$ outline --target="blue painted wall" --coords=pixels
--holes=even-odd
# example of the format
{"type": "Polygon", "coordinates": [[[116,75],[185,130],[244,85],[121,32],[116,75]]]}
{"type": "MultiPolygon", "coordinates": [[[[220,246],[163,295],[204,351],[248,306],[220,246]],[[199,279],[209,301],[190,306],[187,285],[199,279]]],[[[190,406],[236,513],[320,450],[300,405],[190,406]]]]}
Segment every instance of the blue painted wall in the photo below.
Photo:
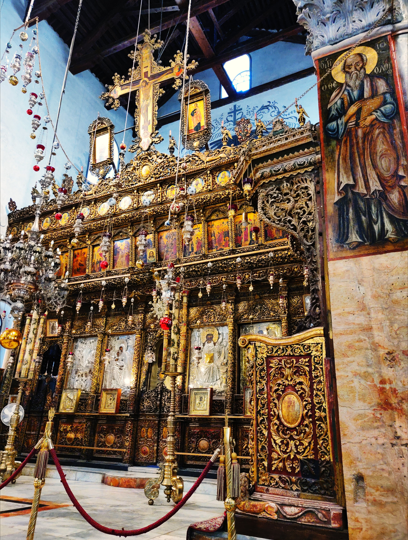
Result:
{"type": "MultiPolygon", "coordinates": [[[[31,204],[30,190],[42,173],[32,171],[35,164],[34,151],[38,141],[30,138],[32,117],[27,115],[29,93],[33,91],[40,94],[40,85],[34,83],[34,78],[32,83],[27,87],[27,95],[21,92],[21,81],[17,87],[12,87],[7,80],[0,84],[0,195],[1,223],[0,234],[5,234],[8,212],[7,203],[11,196],[20,208],[31,204]]],[[[68,155],[78,168],[82,166],[87,170],[89,151],[89,137],[87,131],[89,124],[99,115],[109,117],[115,125],[115,131],[123,129],[125,121],[125,111],[121,109],[117,111],[107,111],[98,96],[106,89],[91,72],[87,71],[74,76],[69,73],[60,119],[58,134],[62,144],[68,155]]],[[[55,120],[69,48],[44,20],[39,25],[39,40],[44,81],[52,118],[55,120]]],[[[0,34],[0,53],[2,55],[13,30],[22,24],[26,7],[26,0],[5,0],[2,4],[0,34]]],[[[54,164],[56,168],[55,176],[58,183],[62,177],[67,159],[59,149],[54,164]]],[[[14,53],[19,50],[20,39],[17,32],[12,42],[10,62],[14,53]]],[[[52,139],[52,130],[48,129],[48,148],[52,139]]],[[[128,131],[125,143],[129,144],[132,131],[128,131]]],[[[42,106],[40,116],[46,116],[46,106],[42,106]]],[[[70,173],[75,178],[77,173],[72,167],[70,173]]],[[[117,142],[122,142],[122,135],[117,135],[117,142]]],[[[133,124],[133,118],[129,118],[128,126],[133,124]]],[[[34,70],[38,69],[38,57],[34,70]]],[[[39,165],[45,165],[46,157],[39,165]]],[[[25,55],[28,42],[23,50],[25,55]]],[[[21,72],[16,75],[20,80],[21,72]]]]}

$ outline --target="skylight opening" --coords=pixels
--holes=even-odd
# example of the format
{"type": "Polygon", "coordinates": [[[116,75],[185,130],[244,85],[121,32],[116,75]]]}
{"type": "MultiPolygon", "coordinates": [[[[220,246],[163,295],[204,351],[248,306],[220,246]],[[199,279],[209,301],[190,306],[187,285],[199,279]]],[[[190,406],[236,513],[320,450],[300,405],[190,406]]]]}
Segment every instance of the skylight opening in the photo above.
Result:
{"type": "MultiPolygon", "coordinates": [[[[251,86],[251,73],[250,56],[246,54],[224,63],[223,66],[233,86],[237,92],[245,92],[249,90],[251,86]]],[[[221,86],[221,98],[229,97],[223,86],[221,86]]]]}

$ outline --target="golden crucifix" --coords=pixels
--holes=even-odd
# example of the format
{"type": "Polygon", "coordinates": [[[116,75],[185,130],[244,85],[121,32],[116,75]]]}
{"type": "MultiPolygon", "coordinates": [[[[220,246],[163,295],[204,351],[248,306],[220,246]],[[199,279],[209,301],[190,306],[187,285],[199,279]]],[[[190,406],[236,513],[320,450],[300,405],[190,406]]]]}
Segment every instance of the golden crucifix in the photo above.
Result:
{"type": "MultiPolygon", "coordinates": [[[[182,85],[183,65],[183,55],[179,50],[170,63],[170,67],[165,68],[157,64],[153,56],[153,51],[164,44],[154,36],[152,38],[149,30],[145,30],[143,43],[137,45],[137,50],[128,55],[135,63],[135,67],[129,70],[128,79],[115,74],[113,78],[113,85],[107,85],[108,90],[99,97],[107,100],[107,105],[111,105],[115,110],[120,106],[119,97],[132,91],[136,90],[135,128],[138,133],[138,146],[144,151],[148,150],[151,144],[161,142],[162,138],[155,130],[157,122],[157,103],[159,98],[164,92],[160,84],[175,78],[173,87],[177,89],[182,85]]],[[[193,60],[186,69],[194,69],[198,64],[193,60]]]]}

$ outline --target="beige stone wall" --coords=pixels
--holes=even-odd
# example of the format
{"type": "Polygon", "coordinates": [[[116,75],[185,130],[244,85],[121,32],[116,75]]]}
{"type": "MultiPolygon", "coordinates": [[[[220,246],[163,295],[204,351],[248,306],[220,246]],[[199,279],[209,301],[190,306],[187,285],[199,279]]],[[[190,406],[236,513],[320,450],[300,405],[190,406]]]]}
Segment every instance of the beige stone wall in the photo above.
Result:
{"type": "Polygon", "coordinates": [[[408,536],[408,480],[407,476],[408,426],[408,252],[394,253],[328,262],[332,318],[344,472],[350,540],[406,540],[408,536]]]}

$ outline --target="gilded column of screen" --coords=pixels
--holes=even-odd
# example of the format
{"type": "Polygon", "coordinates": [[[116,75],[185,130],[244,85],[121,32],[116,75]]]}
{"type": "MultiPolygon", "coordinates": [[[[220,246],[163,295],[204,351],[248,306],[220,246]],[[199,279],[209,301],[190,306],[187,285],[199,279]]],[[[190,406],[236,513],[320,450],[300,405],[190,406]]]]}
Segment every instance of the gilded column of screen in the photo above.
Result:
{"type": "Polygon", "coordinates": [[[139,309],[136,320],[136,326],[137,330],[135,335],[134,354],[132,367],[131,382],[131,387],[129,403],[129,412],[133,412],[135,407],[137,391],[143,358],[142,349],[142,337],[144,321],[144,304],[139,309]]]}
{"type": "Polygon", "coordinates": [[[97,392],[100,375],[102,350],[105,334],[100,332],[97,337],[98,337],[97,342],[94,362],[90,390],[90,394],[87,409],[88,411],[93,405],[93,400],[92,395],[97,392]]]}
{"type": "Polygon", "coordinates": [[[281,279],[279,283],[279,309],[282,327],[282,336],[284,337],[288,336],[288,287],[287,282],[285,282],[281,279]]]}
{"type": "Polygon", "coordinates": [[[184,290],[182,293],[182,313],[180,329],[180,343],[177,370],[181,375],[176,380],[177,387],[176,388],[176,414],[180,414],[181,410],[181,398],[183,390],[186,370],[187,344],[187,331],[188,309],[188,290],[184,290]]]}
{"type": "Polygon", "coordinates": [[[235,217],[235,211],[230,209],[228,212],[228,216],[229,236],[229,248],[232,249],[236,247],[235,244],[235,220],[234,215],[235,217]]]}
{"type": "Polygon", "coordinates": [[[45,323],[47,316],[47,312],[40,317],[34,345],[33,354],[30,363],[28,375],[28,378],[31,379],[33,378],[36,362],[40,348],[44,333],[44,329],[45,323]]]}
{"type": "Polygon", "coordinates": [[[63,340],[60,361],[55,392],[57,395],[61,394],[64,382],[64,377],[67,357],[69,352],[69,345],[71,338],[71,321],[67,321],[65,325],[63,340]]]}
{"type": "Polygon", "coordinates": [[[22,341],[19,353],[18,362],[15,376],[17,379],[20,375],[26,348],[30,329],[32,318],[32,314],[28,314],[26,317],[25,327],[24,329],[22,341]]]}
{"type": "Polygon", "coordinates": [[[27,378],[29,370],[31,360],[33,353],[35,343],[35,339],[37,331],[39,318],[37,310],[33,311],[32,319],[25,352],[23,360],[20,374],[21,378],[27,378]]]}
{"type": "Polygon", "coordinates": [[[228,305],[228,315],[227,319],[228,329],[228,353],[227,376],[226,405],[226,414],[231,415],[233,407],[234,386],[235,364],[235,335],[234,312],[235,306],[234,299],[230,299],[228,305]]]}

